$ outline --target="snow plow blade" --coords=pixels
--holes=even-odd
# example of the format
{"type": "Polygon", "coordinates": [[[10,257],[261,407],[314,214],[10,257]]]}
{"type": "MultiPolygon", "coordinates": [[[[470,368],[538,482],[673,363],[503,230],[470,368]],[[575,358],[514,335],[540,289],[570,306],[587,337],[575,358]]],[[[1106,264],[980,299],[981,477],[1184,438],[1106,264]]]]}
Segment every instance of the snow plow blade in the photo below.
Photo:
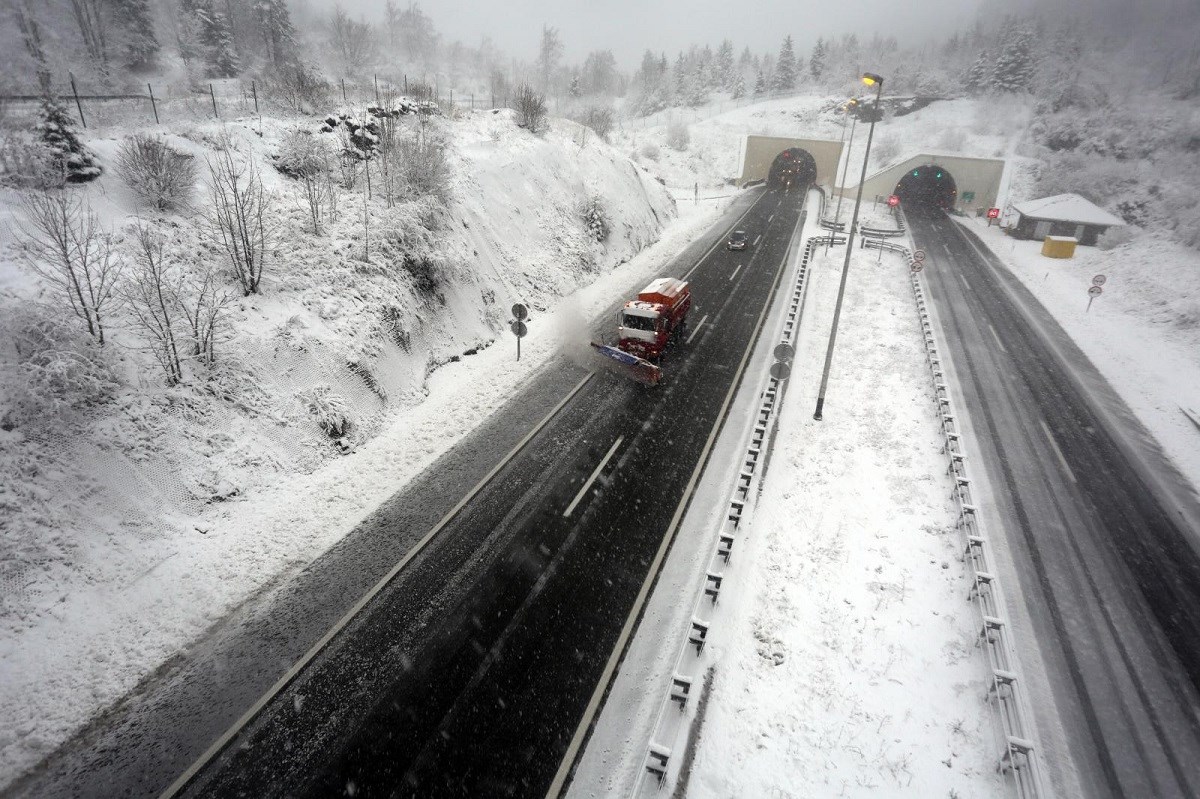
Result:
{"type": "Polygon", "coordinates": [[[648,386],[657,386],[662,376],[661,368],[648,361],[614,347],[591,341],[591,345],[597,354],[605,358],[604,366],[610,371],[622,374],[638,382],[648,386]]]}

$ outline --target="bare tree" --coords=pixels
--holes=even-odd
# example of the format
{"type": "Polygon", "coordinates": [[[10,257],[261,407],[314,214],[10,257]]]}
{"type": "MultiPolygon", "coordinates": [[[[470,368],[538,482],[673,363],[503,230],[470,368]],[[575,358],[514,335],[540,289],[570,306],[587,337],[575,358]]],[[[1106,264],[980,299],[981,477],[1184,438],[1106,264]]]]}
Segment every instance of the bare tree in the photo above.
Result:
{"type": "Polygon", "coordinates": [[[551,82],[563,52],[563,45],[558,29],[544,25],[537,60],[537,66],[541,80],[541,91],[548,93],[551,88],[551,82]]]}
{"type": "Polygon", "coordinates": [[[327,102],[330,89],[329,85],[312,66],[299,62],[279,67],[270,83],[271,95],[281,98],[288,107],[299,113],[312,113],[327,102]]]}
{"type": "Polygon", "coordinates": [[[43,191],[27,195],[22,202],[24,222],[19,235],[31,268],[66,299],[74,315],[84,322],[90,335],[103,347],[105,320],[123,264],[115,252],[111,235],[101,229],[98,217],[82,200],[66,191],[43,191]]]}
{"type": "Polygon", "coordinates": [[[180,311],[179,282],[165,255],[165,242],[162,236],[145,223],[139,223],[133,231],[133,275],[124,284],[122,293],[137,328],[149,341],[151,349],[165,372],[168,386],[175,386],[183,380],[183,373],[175,329],[180,311]]]}
{"type": "Polygon", "coordinates": [[[258,170],[252,157],[248,157],[244,163],[235,162],[230,148],[224,148],[207,161],[210,174],[210,206],[207,218],[212,229],[218,236],[229,258],[234,273],[245,296],[258,292],[265,265],[266,251],[274,227],[268,220],[271,203],[271,197],[264,187],[258,170]]]}
{"type": "Polygon", "coordinates": [[[118,150],[117,159],[117,170],[126,183],[146,204],[159,211],[187,208],[196,178],[196,168],[193,156],[174,149],[160,139],[143,134],[136,134],[127,138],[118,150]]]}
{"type": "Polygon", "coordinates": [[[107,43],[108,23],[105,0],[70,0],[71,8],[89,56],[95,61],[102,75],[108,76],[108,47],[107,43]]]}
{"type": "Polygon", "coordinates": [[[192,347],[190,353],[202,365],[210,367],[216,362],[215,347],[219,334],[221,317],[232,298],[218,287],[214,271],[206,269],[184,284],[178,295],[180,309],[188,325],[192,347]]]}
{"type": "Polygon", "coordinates": [[[364,21],[357,21],[350,17],[338,4],[330,18],[329,29],[330,42],[340,63],[344,74],[357,74],[374,62],[377,53],[375,36],[371,25],[364,21]]]}
{"type": "Polygon", "coordinates": [[[544,95],[537,93],[529,84],[522,84],[517,88],[514,100],[514,107],[517,113],[518,126],[526,128],[533,133],[538,133],[543,129],[547,114],[547,110],[544,95]]]}
{"type": "Polygon", "coordinates": [[[29,5],[29,0],[15,0],[11,4],[27,52],[34,62],[40,91],[44,95],[49,95],[51,91],[51,76],[42,39],[41,28],[35,15],[29,5]]]}
{"type": "Polygon", "coordinates": [[[303,202],[309,213],[314,235],[322,236],[322,222],[335,218],[337,207],[337,191],[332,154],[324,139],[305,131],[294,131],[285,137],[276,162],[277,168],[301,181],[303,202]]]}

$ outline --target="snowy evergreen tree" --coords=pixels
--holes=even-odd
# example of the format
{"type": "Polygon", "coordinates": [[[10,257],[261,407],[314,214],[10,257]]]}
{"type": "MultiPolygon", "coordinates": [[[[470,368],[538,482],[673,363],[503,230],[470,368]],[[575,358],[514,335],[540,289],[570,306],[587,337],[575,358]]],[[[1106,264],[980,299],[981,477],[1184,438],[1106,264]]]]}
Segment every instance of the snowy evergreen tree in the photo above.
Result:
{"type": "Polygon", "coordinates": [[[754,89],[754,95],[757,96],[764,94],[767,89],[767,84],[761,69],[758,70],[754,89]]]}
{"type": "Polygon", "coordinates": [[[573,75],[569,85],[569,95],[573,98],[580,98],[582,95],[582,89],[579,75],[573,75]]]}
{"type": "Polygon", "coordinates": [[[208,24],[204,31],[204,38],[209,50],[208,62],[213,76],[224,78],[236,76],[240,70],[240,64],[233,38],[233,32],[224,13],[213,10],[208,24]]]}
{"type": "Polygon", "coordinates": [[[49,95],[44,95],[41,103],[42,119],[37,126],[40,141],[48,151],[54,167],[61,169],[65,180],[72,183],[88,182],[99,177],[102,171],[93,154],[79,138],[75,132],[72,119],[64,107],[49,95]]]}
{"type": "Polygon", "coordinates": [[[819,37],[813,48],[809,65],[811,74],[815,80],[820,81],[825,71],[828,54],[827,47],[823,39],[819,37]]]}
{"type": "Polygon", "coordinates": [[[744,74],[757,68],[756,62],[748,46],[743,49],[738,59],[738,70],[744,74]]]}
{"type": "MultiPolygon", "coordinates": [[[[278,68],[297,60],[297,49],[296,32],[285,0],[256,0],[254,10],[259,31],[266,49],[266,54],[272,65],[278,68]]],[[[394,7],[389,4],[388,11],[393,13],[394,7]]]]}
{"type": "Polygon", "coordinates": [[[734,63],[733,46],[731,41],[727,39],[722,42],[717,52],[716,60],[717,85],[726,90],[732,90],[734,81],[736,77],[734,63]]]}
{"type": "Polygon", "coordinates": [[[772,88],[781,91],[788,91],[795,88],[797,77],[797,68],[791,35],[787,35],[782,43],[773,78],[772,88]]]}
{"type": "Polygon", "coordinates": [[[160,49],[160,45],[155,29],[153,14],[148,0],[111,0],[113,17],[121,28],[122,50],[122,60],[125,66],[132,70],[139,71],[151,69],[155,66],[160,49]]]}
{"type": "Polygon", "coordinates": [[[992,79],[993,87],[1000,91],[1013,93],[1031,91],[1035,69],[1034,54],[1034,38],[1032,33],[1023,29],[1013,29],[1008,34],[996,59],[992,79]]]}
{"type": "Polygon", "coordinates": [[[991,89],[991,78],[993,73],[992,64],[992,55],[986,51],[982,51],[973,63],[966,76],[965,87],[970,94],[978,94],[991,89]]]}
{"type": "Polygon", "coordinates": [[[733,77],[729,90],[731,94],[731,98],[736,100],[742,98],[745,94],[745,80],[744,75],[738,72],[733,77]]]}
{"type": "Polygon", "coordinates": [[[181,0],[181,12],[179,36],[180,53],[186,62],[203,61],[207,75],[213,77],[233,77],[239,72],[240,64],[234,45],[232,32],[225,14],[215,8],[213,0],[181,0]]]}

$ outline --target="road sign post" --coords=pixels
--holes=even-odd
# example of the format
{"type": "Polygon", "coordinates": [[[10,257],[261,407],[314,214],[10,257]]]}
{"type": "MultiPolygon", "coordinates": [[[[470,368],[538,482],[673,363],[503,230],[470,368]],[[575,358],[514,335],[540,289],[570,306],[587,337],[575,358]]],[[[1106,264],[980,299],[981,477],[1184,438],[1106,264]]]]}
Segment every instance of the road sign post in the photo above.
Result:
{"type": "Polygon", "coordinates": [[[520,303],[513,305],[511,310],[514,318],[510,323],[510,329],[516,338],[516,346],[517,360],[520,361],[521,351],[521,340],[528,332],[528,328],[524,320],[528,318],[528,310],[526,306],[520,303]]]}
{"type": "Polygon", "coordinates": [[[1101,295],[1103,291],[1100,285],[1092,285],[1088,290],[1089,299],[1088,304],[1085,310],[1085,313],[1090,311],[1090,308],[1095,298],[1101,295]]]}

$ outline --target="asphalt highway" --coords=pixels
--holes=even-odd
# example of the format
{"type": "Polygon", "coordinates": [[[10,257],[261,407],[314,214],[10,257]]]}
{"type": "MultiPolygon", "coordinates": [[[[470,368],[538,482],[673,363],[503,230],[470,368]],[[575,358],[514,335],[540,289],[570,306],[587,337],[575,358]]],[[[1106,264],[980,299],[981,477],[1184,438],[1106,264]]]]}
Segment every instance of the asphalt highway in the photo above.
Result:
{"type": "MultiPolygon", "coordinates": [[[[23,796],[157,796],[169,788],[187,796],[542,796],[554,777],[659,547],[672,532],[691,485],[780,277],[806,192],[755,189],[663,273],[691,280],[694,300],[689,327],[664,362],[665,384],[653,391],[603,371],[593,375],[563,359],[546,370],[480,430],[468,437],[318,561],[256,597],[198,646],[172,662],[13,788],[23,796]],[[271,689],[467,494],[472,497],[276,694],[271,689]],[[762,240],[745,252],[728,253],[719,243],[734,224],[762,240]],[[522,446],[522,437],[548,416],[550,420],[522,446]]],[[[603,329],[615,327],[616,304],[603,329]]]]}
{"type": "MultiPolygon", "coordinates": [[[[1048,684],[1078,774],[1066,774],[1048,757],[1055,786],[1070,795],[1072,783],[1087,797],[1200,797],[1200,535],[1196,497],[1089,361],[1019,281],[969,232],[939,211],[911,208],[907,214],[915,244],[928,254],[924,274],[980,452],[967,454],[986,471],[1021,588],[1007,591],[1010,603],[1022,601],[1048,674],[1048,684]]],[[[1049,743],[1058,732],[1043,730],[1049,743]]]]}

